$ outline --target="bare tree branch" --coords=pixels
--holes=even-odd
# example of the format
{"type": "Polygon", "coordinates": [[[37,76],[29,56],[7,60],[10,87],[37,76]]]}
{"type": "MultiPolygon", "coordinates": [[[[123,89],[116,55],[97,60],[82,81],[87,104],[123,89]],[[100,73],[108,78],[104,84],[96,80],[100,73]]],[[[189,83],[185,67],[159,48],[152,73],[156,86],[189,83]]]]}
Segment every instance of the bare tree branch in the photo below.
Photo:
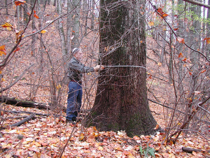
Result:
{"type": "Polygon", "coordinates": [[[210,6],[206,4],[201,3],[197,1],[191,0],[183,0],[183,1],[193,4],[200,6],[202,6],[206,8],[210,9],[210,6]]]}

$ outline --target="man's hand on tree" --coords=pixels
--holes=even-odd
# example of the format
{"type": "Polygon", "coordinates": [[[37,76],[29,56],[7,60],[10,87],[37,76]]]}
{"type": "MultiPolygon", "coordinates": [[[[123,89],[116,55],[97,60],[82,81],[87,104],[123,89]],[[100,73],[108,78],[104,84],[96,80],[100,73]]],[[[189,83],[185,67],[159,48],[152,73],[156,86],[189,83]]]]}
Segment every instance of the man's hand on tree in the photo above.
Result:
{"type": "Polygon", "coordinates": [[[100,70],[104,70],[102,69],[106,68],[102,65],[98,65],[94,67],[94,71],[96,71],[96,72],[100,70]]]}

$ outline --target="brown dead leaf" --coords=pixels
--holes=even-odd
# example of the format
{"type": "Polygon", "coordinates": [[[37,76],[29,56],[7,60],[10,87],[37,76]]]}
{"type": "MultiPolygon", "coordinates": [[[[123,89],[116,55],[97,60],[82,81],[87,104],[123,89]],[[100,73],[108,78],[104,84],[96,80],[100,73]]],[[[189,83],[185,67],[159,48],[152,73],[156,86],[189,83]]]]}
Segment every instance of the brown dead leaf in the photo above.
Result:
{"type": "Polygon", "coordinates": [[[84,141],[85,140],[85,136],[84,133],[80,133],[79,136],[79,141],[84,141]]]}

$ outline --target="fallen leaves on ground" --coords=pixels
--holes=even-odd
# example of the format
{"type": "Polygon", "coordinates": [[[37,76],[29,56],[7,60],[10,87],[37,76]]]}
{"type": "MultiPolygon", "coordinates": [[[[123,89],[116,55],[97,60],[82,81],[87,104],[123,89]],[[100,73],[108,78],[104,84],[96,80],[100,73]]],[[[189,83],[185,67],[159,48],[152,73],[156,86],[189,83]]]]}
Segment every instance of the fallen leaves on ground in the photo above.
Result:
{"type": "MultiPolygon", "coordinates": [[[[159,132],[155,135],[142,136],[135,136],[132,138],[128,137],[124,131],[112,132],[114,131],[99,131],[94,127],[85,128],[79,123],[75,126],[65,123],[65,117],[55,117],[51,115],[47,117],[39,117],[24,124],[18,127],[8,128],[0,131],[0,141],[0,155],[2,158],[13,157],[34,157],[38,158],[45,157],[45,158],[58,157],[68,140],[69,140],[68,144],[63,155],[64,158],[75,157],[115,157],[136,158],[141,157],[140,152],[140,146],[144,149],[148,146],[151,148],[155,149],[155,157],[162,157],[166,158],[171,157],[206,157],[210,148],[209,142],[198,136],[193,136],[186,138],[182,136],[180,137],[175,145],[171,143],[165,145],[165,135],[159,132]],[[202,152],[187,153],[182,151],[182,147],[191,147],[195,149],[201,149],[202,152]],[[75,130],[71,138],[69,138],[73,129],[75,130]]],[[[27,108],[23,108],[6,105],[6,109],[14,111],[14,110],[31,111],[41,113],[47,113],[47,111],[42,111],[37,109],[27,108]]],[[[5,120],[4,125],[7,125],[15,123],[14,121],[18,122],[18,120],[12,119],[13,115],[9,113],[4,113],[4,117],[11,118],[5,120]]],[[[27,114],[19,114],[19,116],[25,115],[27,114]]]]}

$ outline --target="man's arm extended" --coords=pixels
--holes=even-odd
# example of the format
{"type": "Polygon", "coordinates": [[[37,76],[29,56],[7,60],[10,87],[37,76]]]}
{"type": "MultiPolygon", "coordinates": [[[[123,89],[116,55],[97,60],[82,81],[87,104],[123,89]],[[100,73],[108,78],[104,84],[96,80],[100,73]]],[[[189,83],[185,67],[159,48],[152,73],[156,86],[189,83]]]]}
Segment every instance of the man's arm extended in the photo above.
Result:
{"type": "Polygon", "coordinates": [[[100,70],[104,69],[104,67],[100,65],[98,65],[94,67],[88,67],[81,63],[80,63],[74,59],[71,59],[70,64],[69,62],[69,67],[72,69],[74,69],[82,73],[86,73],[96,71],[96,72],[100,70]]]}

